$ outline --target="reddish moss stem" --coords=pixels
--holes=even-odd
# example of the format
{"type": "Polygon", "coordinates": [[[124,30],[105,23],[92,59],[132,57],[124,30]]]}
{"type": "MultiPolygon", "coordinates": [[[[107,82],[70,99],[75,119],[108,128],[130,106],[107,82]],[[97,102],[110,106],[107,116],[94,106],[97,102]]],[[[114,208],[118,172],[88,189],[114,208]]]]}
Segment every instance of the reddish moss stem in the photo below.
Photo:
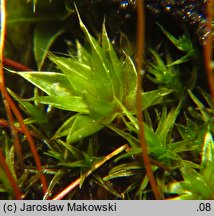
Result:
{"type": "Polygon", "coordinates": [[[1,24],[0,22],[1,27],[0,38],[0,82],[3,83],[4,83],[3,68],[3,60],[4,46],[5,38],[6,26],[5,22],[6,16],[6,11],[5,0],[1,0],[0,3],[0,7],[1,11],[0,16],[0,20],[1,24]]]}
{"type": "MultiPolygon", "coordinates": [[[[5,89],[4,78],[3,59],[4,50],[4,46],[6,30],[6,2],[5,0],[1,0],[0,3],[1,10],[0,17],[1,32],[0,33],[0,82],[1,86],[0,90],[2,90],[4,87],[5,89]]],[[[16,196],[16,199],[21,199],[21,194],[19,188],[10,171],[10,170],[5,161],[3,152],[0,149],[0,164],[1,166],[4,170],[13,189],[16,196]]],[[[19,142],[17,139],[16,132],[13,127],[11,123],[11,129],[15,142],[15,147],[18,154],[19,161],[21,161],[21,152],[19,151],[20,145],[19,146],[19,142]]],[[[12,121],[13,123],[13,116],[6,100],[4,100],[4,103],[6,111],[9,121],[12,121]]]]}
{"type": "MultiPolygon", "coordinates": [[[[9,121],[7,121],[4,119],[0,119],[0,126],[4,127],[9,128],[10,126],[8,122],[9,121]]],[[[16,127],[14,126],[16,131],[18,131],[20,133],[24,134],[23,130],[21,129],[23,128],[16,127]]],[[[33,131],[29,131],[31,135],[32,136],[36,138],[39,138],[37,134],[36,135],[33,131]]]]}
{"type": "Polygon", "coordinates": [[[151,166],[150,158],[149,158],[146,140],[145,138],[143,122],[142,107],[141,90],[142,92],[142,78],[141,73],[143,66],[143,58],[145,47],[144,48],[145,42],[145,25],[144,20],[145,22],[144,11],[144,1],[142,0],[137,0],[137,57],[136,64],[138,76],[137,98],[137,114],[139,126],[139,137],[142,150],[142,155],[147,175],[156,199],[161,199],[159,191],[155,180],[151,166]]]}
{"type": "Polygon", "coordinates": [[[11,67],[17,70],[22,71],[32,71],[32,69],[22,64],[7,58],[3,58],[3,64],[8,67],[11,67]]]}

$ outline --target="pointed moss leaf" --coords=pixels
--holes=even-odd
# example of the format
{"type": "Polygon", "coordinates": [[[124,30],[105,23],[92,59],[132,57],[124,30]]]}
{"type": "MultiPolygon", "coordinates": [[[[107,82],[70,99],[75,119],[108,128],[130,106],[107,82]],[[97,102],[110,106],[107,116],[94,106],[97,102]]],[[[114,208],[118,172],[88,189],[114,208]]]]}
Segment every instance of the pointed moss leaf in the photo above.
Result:
{"type": "Polygon", "coordinates": [[[73,95],[73,91],[74,92],[69,82],[65,76],[63,74],[51,72],[18,72],[18,74],[33,84],[46,93],[51,96],[60,96],[73,95]]]}
{"type": "Polygon", "coordinates": [[[92,118],[86,115],[78,115],[74,120],[72,125],[69,131],[69,133],[67,137],[67,142],[69,143],[73,143],[78,141],[82,139],[95,133],[104,127],[104,125],[101,125],[98,120],[92,118]]]}
{"type": "MultiPolygon", "coordinates": [[[[151,52],[154,58],[154,63],[150,63],[148,68],[148,72],[149,72],[147,76],[151,81],[159,85],[167,87],[167,88],[175,90],[177,92],[178,92],[182,91],[182,87],[179,76],[179,73],[177,73],[176,68],[172,66],[167,66],[164,61],[159,55],[158,53],[152,50],[151,51],[151,52]]],[[[168,55],[170,54],[166,55],[166,60],[168,64],[172,63],[172,61],[170,55],[168,55]]]]}
{"type": "Polygon", "coordinates": [[[123,63],[123,70],[122,75],[123,73],[123,78],[124,92],[125,96],[136,93],[137,87],[137,74],[135,66],[131,58],[127,55],[123,63]]]}
{"type": "Polygon", "coordinates": [[[70,96],[64,95],[66,96],[45,96],[35,97],[30,100],[32,100],[45,104],[54,106],[55,107],[64,110],[77,112],[87,114],[89,113],[89,110],[87,105],[80,96],[70,96]]]}
{"type": "Polygon", "coordinates": [[[203,153],[202,156],[202,165],[201,163],[202,168],[205,167],[207,163],[212,163],[214,160],[214,143],[212,135],[210,132],[207,132],[204,139],[203,153]]]}
{"type": "Polygon", "coordinates": [[[50,58],[64,74],[67,78],[69,80],[70,84],[75,91],[76,93],[80,95],[83,91],[85,91],[90,94],[95,95],[96,93],[95,87],[94,87],[93,83],[94,77],[92,77],[92,75],[91,68],[87,65],[81,63],[76,60],[70,58],[58,57],[51,55],[50,58]]]}
{"type": "Polygon", "coordinates": [[[168,190],[167,188],[165,192],[176,194],[180,195],[172,199],[175,200],[187,200],[192,198],[192,193],[186,190],[186,188],[188,184],[188,183],[181,181],[183,182],[177,182],[169,185],[168,190]]]}
{"type": "Polygon", "coordinates": [[[141,154],[142,154],[142,148],[140,147],[134,147],[136,148],[131,148],[128,152],[121,155],[114,160],[114,162],[117,162],[123,159],[130,158],[130,157],[134,157],[134,155],[141,154]]]}
{"type": "Polygon", "coordinates": [[[89,164],[84,160],[77,160],[79,161],[71,162],[60,162],[57,164],[62,166],[71,168],[78,167],[82,168],[91,167],[91,164],[89,164]]]}
{"type": "Polygon", "coordinates": [[[200,146],[198,141],[197,143],[197,140],[191,139],[187,139],[173,143],[168,144],[167,149],[168,149],[173,152],[175,153],[184,152],[198,150],[200,150],[200,146]]]}
{"type": "Polygon", "coordinates": [[[210,117],[204,108],[205,108],[204,104],[189,90],[188,89],[188,93],[189,93],[191,98],[198,107],[202,115],[205,122],[209,121],[210,117]]]}
{"type": "Polygon", "coordinates": [[[118,191],[117,193],[117,191],[109,181],[104,181],[103,178],[95,174],[93,174],[93,176],[96,180],[95,181],[96,184],[101,186],[101,187],[105,188],[106,191],[108,191],[115,196],[115,197],[123,199],[122,198],[122,197],[118,191]]]}
{"type": "Polygon", "coordinates": [[[162,59],[159,55],[158,53],[153,50],[150,50],[152,54],[153,55],[155,60],[157,64],[157,66],[153,64],[150,64],[152,68],[153,67],[157,72],[159,69],[160,73],[163,73],[168,70],[167,66],[166,65],[162,59]]]}
{"type": "Polygon", "coordinates": [[[118,58],[116,53],[108,37],[108,35],[106,31],[105,24],[103,24],[102,37],[102,47],[104,51],[107,58],[105,59],[109,61],[110,71],[112,83],[115,93],[119,100],[122,97],[123,87],[122,71],[121,62],[118,58]]]}
{"type": "Polygon", "coordinates": [[[156,105],[162,103],[164,101],[164,97],[173,92],[173,90],[165,88],[158,88],[158,89],[147,92],[143,92],[142,95],[143,109],[147,109],[148,107],[156,105]]]}
{"type": "Polygon", "coordinates": [[[66,76],[70,82],[73,82],[72,76],[76,76],[83,79],[88,80],[92,78],[91,71],[91,69],[89,65],[82,63],[72,56],[68,58],[69,57],[59,57],[52,54],[50,54],[49,58],[57,65],[66,76]]]}
{"type": "Polygon", "coordinates": [[[203,153],[202,154],[201,170],[200,170],[207,182],[212,185],[214,191],[214,174],[213,176],[214,170],[214,141],[211,133],[209,132],[207,132],[204,139],[203,153]]]}
{"type": "Polygon", "coordinates": [[[104,177],[105,182],[107,180],[108,180],[116,178],[126,177],[135,175],[139,175],[142,174],[142,167],[138,164],[140,163],[134,162],[130,162],[132,163],[125,163],[121,165],[116,166],[112,168],[106,177],[104,177]]]}
{"type": "Polygon", "coordinates": [[[190,37],[189,39],[189,35],[186,31],[186,34],[179,38],[178,39],[176,38],[168,32],[167,32],[164,27],[159,24],[158,25],[162,31],[168,38],[178,49],[187,53],[192,52],[193,52],[193,47],[190,37]]]}
{"type": "Polygon", "coordinates": [[[68,143],[61,140],[58,141],[58,142],[71,152],[74,157],[76,160],[80,160],[83,156],[83,152],[79,149],[69,144],[68,143]]]}
{"type": "Polygon", "coordinates": [[[12,174],[14,179],[17,180],[17,177],[15,171],[16,167],[15,169],[15,147],[13,146],[10,147],[8,144],[9,143],[7,143],[4,150],[5,154],[5,162],[7,163],[8,167],[10,170],[11,174],[12,174]]]}
{"type": "MultiPolygon", "coordinates": [[[[127,140],[131,146],[131,147],[136,148],[137,148],[139,144],[139,140],[133,136],[129,133],[127,133],[122,130],[118,129],[118,128],[111,125],[108,126],[108,127],[120,136],[127,140]]],[[[142,151],[140,147],[140,152],[142,151]]]]}
{"type": "Polygon", "coordinates": [[[166,145],[167,137],[168,134],[171,129],[174,125],[175,121],[177,117],[180,112],[181,106],[181,101],[178,106],[176,108],[172,108],[168,114],[167,113],[166,108],[163,108],[163,112],[157,129],[156,132],[156,133],[161,141],[163,145],[166,145]]]}
{"type": "Polygon", "coordinates": [[[145,124],[144,123],[145,137],[148,144],[149,152],[153,155],[158,159],[166,157],[165,156],[166,150],[161,141],[161,140],[150,127],[145,124]]]}
{"type": "Polygon", "coordinates": [[[169,192],[173,193],[173,194],[177,193],[179,196],[172,199],[181,200],[206,200],[211,199],[212,195],[212,191],[206,183],[203,178],[202,175],[195,170],[191,168],[187,167],[183,167],[185,168],[182,168],[182,174],[184,178],[184,181],[174,183],[170,185],[169,192]]]}
{"type": "Polygon", "coordinates": [[[67,119],[56,132],[52,138],[53,139],[54,139],[66,136],[69,134],[70,129],[72,126],[74,121],[77,117],[78,115],[79,117],[79,114],[75,114],[77,115],[74,115],[67,119]]]}
{"type": "Polygon", "coordinates": [[[137,73],[133,62],[129,56],[126,56],[125,60],[124,60],[122,68],[123,78],[123,84],[124,88],[123,91],[124,97],[123,102],[125,106],[126,106],[128,110],[135,110],[136,104],[136,99],[137,81],[137,73]]]}
{"type": "Polygon", "coordinates": [[[34,36],[34,55],[37,63],[38,69],[40,71],[43,64],[49,49],[58,36],[62,34],[65,31],[58,22],[53,25],[50,24],[52,23],[48,23],[44,22],[46,23],[40,23],[35,27],[34,36]]]}
{"type": "MultiPolygon", "coordinates": [[[[145,124],[144,123],[145,137],[148,144],[148,148],[149,154],[153,155],[156,158],[161,161],[165,161],[167,158],[166,149],[163,147],[161,142],[159,138],[150,127],[145,124]]],[[[129,142],[133,149],[133,151],[141,151],[140,147],[138,150],[139,144],[139,140],[133,136],[129,133],[127,133],[117,128],[110,125],[109,128],[110,128],[118,134],[129,142]]]]}
{"type": "Polygon", "coordinates": [[[203,176],[195,170],[191,168],[185,167],[182,170],[182,174],[186,183],[188,183],[185,188],[188,192],[189,191],[199,199],[209,199],[210,193],[211,193],[211,189],[208,185],[204,180],[203,176]],[[196,186],[197,184],[197,188],[196,186]]]}
{"type": "Polygon", "coordinates": [[[192,53],[189,53],[185,55],[180,58],[169,64],[167,64],[167,66],[171,66],[181,64],[186,62],[190,60],[192,55],[192,53]]]}
{"type": "Polygon", "coordinates": [[[182,164],[185,168],[186,167],[194,169],[200,169],[200,165],[194,162],[187,160],[182,159],[184,160],[182,160],[182,164]]]}
{"type": "Polygon", "coordinates": [[[18,102],[24,109],[27,113],[39,123],[47,123],[47,117],[43,109],[40,109],[29,102],[27,101],[25,101],[17,96],[16,94],[9,89],[8,90],[9,92],[16,101],[18,101],[18,102]]]}
{"type": "Polygon", "coordinates": [[[92,49],[94,53],[96,53],[97,56],[100,62],[101,64],[103,59],[104,59],[103,56],[103,52],[99,44],[95,39],[95,38],[91,36],[88,30],[82,21],[80,17],[80,15],[77,9],[78,20],[79,18],[79,23],[81,28],[85,34],[89,43],[90,43],[92,49]]]}
{"type": "Polygon", "coordinates": [[[176,128],[177,127],[180,134],[183,140],[186,140],[191,137],[188,132],[188,127],[187,127],[184,125],[180,124],[176,124],[176,128]]]}
{"type": "Polygon", "coordinates": [[[33,0],[33,11],[35,14],[36,8],[37,0],[33,0]]]}
{"type": "Polygon", "coordinates": [[[56,159],[61,161],[61,160],[65,159],[63,157],[63,155],[61,152],[57,152],[52,150],[50,151],[44,153],[44,154],[56,159]]]}
{"type": "MultiPolygon", "coordinates": [[[[199,89],[201,94],[202,94],[208,105],[213,111],[214,109],[214,103],[213,105],[212,100],[210,94],[205,91],[204,89],[200,88],[199,89]]],[[[214,68],[214,65],[213,66],[212,68],[214,68]]],[[[212,63],[214,64],[214,62],[212,63]]]]}
{"type": "MultiPolygon", "coordinates": [[[[150,107],[161,103],[165,100],[165,96],[166,96],[173,92],[173,90],[165,88],[158,88],[158,89],[147,92],[143,92],[141,93],[142,101],[142,109],[144,110],[150,107]]],[[[134,114],[136,113],[136,92],[135,94],[131,94],[126,97],[124,101],[124,105],[126,105],[127,109],[134,114]]]]}
{"type": "MultiPolygon", "coordinates": [[[[190,139],[195,140],[198,136],[198,134],[200,134],[202,130],[203,129],[199,127],[197,123],[192,121],[191,119],[186,116],[186,115],[185,113],[186,126],[181,124],[178,124],[176,125],[178,129],[180,134],[184,140],[190,139]]],[[[204,129],[207,130],[207,129],[208,128],[204,129]]]]}
{"type": "Polygon", "coordinates": [[[43,200],[48,200],[50,193],[52,193],[53,190],[56,186],[61,180],[64,175],[64,171],[65,172],[63,169],[59,169],[55,174],[51,180],[48,185],[48,188],[44,196],[43,195],[43,200]]]}
{"type": "MultiPolygon", "coordinates": [[[[99,82],[101,85],[105,85],[105,88],[108,89],[112,89],[114,92],[114,85],[112,82],[112,80],[110,74],[110,68],[108,68],[108,63],[106,59],[107,58],[102,48],[99,44],[94,37],[91,36],[88,30],[82,21],[78,12],[77,10],[77,13],[81,29],[82,29],[85,34],[90,45],[92,50],[91,55],[92,53],[91,60],[91,67],[93,71],[94,69],[94,73],[96,73],[97,80],[99,80],[99,82]],[[109,85],[111,84],[112,86],[109,85]]],[[[98,93],[101,93],[100,89],[99,88],[98,93]]]]}

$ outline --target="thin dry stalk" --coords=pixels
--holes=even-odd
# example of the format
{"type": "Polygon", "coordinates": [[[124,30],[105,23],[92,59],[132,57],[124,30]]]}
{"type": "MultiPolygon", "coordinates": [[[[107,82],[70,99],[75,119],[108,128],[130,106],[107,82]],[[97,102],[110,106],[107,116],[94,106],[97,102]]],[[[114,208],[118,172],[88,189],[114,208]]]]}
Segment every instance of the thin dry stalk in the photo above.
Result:
{"type": "Polygon", "coordinates": [[[142,150],[142,155],[147,175],[156,199],[161,199],[159,191],[152,171],[150,159],[148,153],[147,145],[144,132],[143,120],[142,107],[142,101],[141,97],[142,87],[142,74],[141,72],[143,68],[143,58],[145,47],[144,48],[145,42],[145,27],[144,6],[144,1],[142,0],[137,0],[137,54],[136,65],[138,77],[137,99],[137,115],[139,127],[139,138],[142,150]]]}

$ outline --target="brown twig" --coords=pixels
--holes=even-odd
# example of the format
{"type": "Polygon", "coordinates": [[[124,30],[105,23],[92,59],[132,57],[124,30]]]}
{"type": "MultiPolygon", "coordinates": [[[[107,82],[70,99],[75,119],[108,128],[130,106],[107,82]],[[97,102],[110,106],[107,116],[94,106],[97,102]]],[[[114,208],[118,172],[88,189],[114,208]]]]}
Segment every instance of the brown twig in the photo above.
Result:
{"type": "Polygon", "coordinates": [[[139,137],[142,150],[142,155],[147,175],[156,199],[161,199],[161,198],[155,179],[152,171],[150,159],[148,154],[147,145],[144,132],[143,120],[142,109],[142,101],[141,97],[142,85],[142,77],[141,73],[143,66],[143,58],[145,47],[144,48],[145,42],[145,27],[144,6],[144,0],[137,0],[137,54],[136,65],[138,76],[137,98],[137,115],[139,126],[139,137]]]}

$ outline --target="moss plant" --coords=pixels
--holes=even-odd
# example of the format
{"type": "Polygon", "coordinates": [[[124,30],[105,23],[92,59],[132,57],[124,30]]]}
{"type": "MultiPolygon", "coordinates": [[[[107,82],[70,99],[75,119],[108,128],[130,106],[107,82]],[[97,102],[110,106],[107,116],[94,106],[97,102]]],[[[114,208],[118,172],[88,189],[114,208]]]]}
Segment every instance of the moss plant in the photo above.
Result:
{"type": "MultiPolygon", "coordinates": [[[[10,185],[11,181],[7,174],[9,170],[22,195],[23,199],[57,199],[61,198],[70,199],[154,199],[142,159],[138,136],[139,128],[136,116],[136,100],[137,76],[134,58],[112,42],[111,37],[106,31],[107,18],[103,25],[101,33],[96,35],[86,24],[87,18],[79,15],[70,1],[57,2],[32,1],[34,10],[40,12],[36,17],[26,3],[21,5],[21,0],[17,4],[20,10],[8,12],[8,27],[15,32],[16,27],[12,23],[28,23],[22,33],[23,38],[30,28],[34,28],[33,39],[27,38],[29,43],[33,42],[34,49],[31,57],[34,56],[38,70],[19,71],[9,65],[5,66],[8,72],[5,81],[17,80],[17,89],[10,85],[8,91],[19,107],[24,117],[24,123],[28,128],[36,144],[37,149],[42,165],[42,171],[47,179],[48,187],[46,192],[42,193],[40,180],[41,174],[36,167],[23,130],[18,121],[13,124],[18,133],[12,137],[8,129],[9,125],[5,119],[0,119],[0,157],[9,169],[0,166],[0,199],[13,199],[18,196],[10,185]],[[57,43],[55,52],[51,52],[50,48],[54,41],[60,42],[62,37],[70,52],[58,50],[57,43]],[[23,160],[17,154],[15,146],[15,138],[19,138],[23,160]],[[56,24],[52,29],[49,13],[57,12],[52,18],[56,24]],[[73,25],[78,16],[78,24],[73,25]],[[69,188],[69,193],[64,191],[69,188]]],[[[214,107],[209,94],[200,82],[200,77],[197,72],[203,73],[202,65],[195,65],[200,56],[187,30],[180,36],[171,34],[169,30],[159,24],[155,27],[160,31],[166,44],[164,50],[161,46],[148,47],[148,56],[144,81],[147,90],[141,92],[144,119],[145,137],[148,144],[148,149],[153,171],[162,199],[213,199],[214,188],[213,183],[213,135],[214,131],[213,122],[214,107]],[[191,75],[191,79],[185,78],[185,73],[191,75]]],[[[8,41],[6,48],[6,55],[13,56],[13,49],[26,48],[23,44],[16,43],[13,48],[8,41]]],[[[29,59],[22,56],[21,61],[27,63],[29,59]]],[[[1,116],[6,116],[3,109],[0,109],[1,116]]],[[[9,1],[8,7],[13,8],[13,2],[9,1]]],[[[84,7],[85,1],[78,5],[84,7]]],[[[10,39],[13,34],[7,34],[10,39]]]]}

